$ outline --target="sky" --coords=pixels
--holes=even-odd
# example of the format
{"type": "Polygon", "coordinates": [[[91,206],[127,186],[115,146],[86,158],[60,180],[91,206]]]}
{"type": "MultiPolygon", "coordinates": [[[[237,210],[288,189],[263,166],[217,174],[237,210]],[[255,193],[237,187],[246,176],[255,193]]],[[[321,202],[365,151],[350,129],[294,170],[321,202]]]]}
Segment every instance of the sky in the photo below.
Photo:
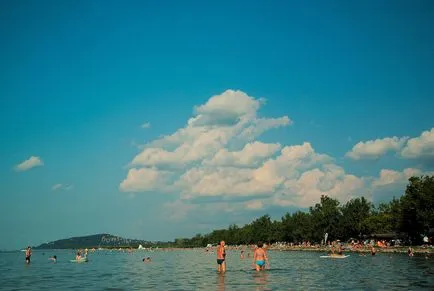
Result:
{"type": "Polygon", "coordinates": [[[68,237],[104,233],[149,240],[167,240],[207,233],[234,223],[242,225],[266,213],[278,220],[284,213],[306,209],[318,202],[321,195],[326,194],[344,203],[352,198],[364,196],[375,204],[402,195],[409,176],[434,174],[434,6],[432,1],[144,1],[7,1],[0,2],[0,175],[0,249],[15,249],[68,237]]]}

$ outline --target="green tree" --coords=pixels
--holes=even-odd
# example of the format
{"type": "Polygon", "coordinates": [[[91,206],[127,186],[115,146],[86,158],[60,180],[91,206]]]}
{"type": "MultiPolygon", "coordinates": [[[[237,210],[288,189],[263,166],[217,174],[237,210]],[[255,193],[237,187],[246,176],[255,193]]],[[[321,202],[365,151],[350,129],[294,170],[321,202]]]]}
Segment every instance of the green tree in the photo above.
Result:
{"type": "Polygon", "coordinates": [[[296,243],[301,242],[305,240],[307,240],[311,241],[316,239],[315,235],[314,226],[313,216],[308,213],[300,211],[296,211],[292,216],[292,221],[293,225],[292,228],[292,232],[293,242],[296,243]]]}
{"type": "Polygon", "coordinates": [[[310,207],[309,211],[312,216],[314,231],[312,239],[317,242],[321,241],[323,238],[325,233],[329,233],[329,240],[333,240],[339,238],[339,224],[341,213],[339,207],[339,201],[335,199],[329,197],[323,194],[321,197],[320,203],[316,203],[314,207],[310,207]]]}
{"type": "Polygon", "coordinates": [[[269,242],[271,238],[272,230],[272,224],[270,216],[267,214],[255,220],[251,223],[252,230],[252,234],[254,242],[261,241],[265,242],[269,242]]]}
{"type": "Polygon", "coordinates": [[[401,223],[401,204],[400,200],[393,198],[394,199],[387,203],[380,203],[378,208],[373,208],[371,215],[365,219],[364,224],[365,229],[367,234],[378,233],[387,233],[400,231],[399,230],[401,223]]]}
{"type": "Polygon", "coordinates": [[[369,218],[373,207],[372,203],[368,202],[364,197],[352,199],[340,208],[342,213],[340,227],[341,237],[344,239],[358,237],[369,232],[365,223],[365,220],[369,218]]]}
{"type": "Polygon", "coordinates": [[[401,198],[401,225],[400,229],[408,234],[409,238],[414,242],[420,242],[423,234],[427,233],[430,227],[434,227],[434,176],[424,176],[420,177],[410,177],[405,193],[401,198]]]}

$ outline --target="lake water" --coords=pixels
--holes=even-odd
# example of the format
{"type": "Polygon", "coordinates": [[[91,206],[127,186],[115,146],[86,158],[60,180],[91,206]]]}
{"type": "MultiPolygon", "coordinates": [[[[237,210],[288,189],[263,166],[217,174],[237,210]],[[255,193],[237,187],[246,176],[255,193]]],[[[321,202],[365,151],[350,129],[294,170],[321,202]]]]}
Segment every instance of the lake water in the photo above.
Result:
{"type": "Polygon", "coordinates": [[[243,260],[239,258],[239,251],[227,251],[227,272],[223,275],[216,272],[215,254],[206,253],[202,250],[158,251],[136,251],[130,254],[116,251],[98,251],[89,254],[89,262],[80,264],[68,262],[75,257],[72,250],[39,250],[33,252],[31,265],[24,264],[24,252],[0,253],[0,290],[69,290],[73,289],[88,290],[142,290],[146,289],[163,290],[352,290],[434,290],[434,258],[428,259],[395,254],[378,254],[374,257],[370,256],[363,257],[353,253],[347,259],[323,259],[318,257],[323,253],[311,252],[289,252],[269,251],[271,269],[258,273],[252,270],[251,259],[247,258],[243,260]],[[57,255],[58,263],[52,263],[47,259],[53,255],[57,255]],[[143,263],[142,258],[148,256],[152,257],[152,263],[143,263]]]}

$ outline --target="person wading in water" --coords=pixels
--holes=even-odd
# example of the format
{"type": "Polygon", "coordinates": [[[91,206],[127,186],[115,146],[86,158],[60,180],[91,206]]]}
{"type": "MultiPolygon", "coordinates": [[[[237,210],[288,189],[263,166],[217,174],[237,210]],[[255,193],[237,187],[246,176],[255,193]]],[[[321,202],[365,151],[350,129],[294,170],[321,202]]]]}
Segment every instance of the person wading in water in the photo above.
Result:
{"type": "Polygon", "coordinates": [[[217,248],[217,264],[218,264],[217,268],[218,272],[224,272],[226,271],[225,256],[226,256],[225,249],[225,242],[223,241],[221,241],[219,246],[217,248]]]}

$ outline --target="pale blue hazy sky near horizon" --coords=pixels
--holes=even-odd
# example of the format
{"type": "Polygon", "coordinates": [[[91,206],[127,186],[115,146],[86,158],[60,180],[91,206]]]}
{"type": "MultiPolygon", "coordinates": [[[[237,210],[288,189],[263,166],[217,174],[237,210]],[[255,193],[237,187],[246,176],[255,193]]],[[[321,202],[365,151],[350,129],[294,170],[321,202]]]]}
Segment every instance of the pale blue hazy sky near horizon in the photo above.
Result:
{"type": "Polygon", "coordinates": [[[163,4],[159,1],[1,1],[0,6],[0,131],[1,135],[0,192],[0,249],[12,249],[67,237],[106,232],[132,238],[164,240],[190,236],[234,223],[244,224],[266,213],[278,219],[283,213],[311,205],[318,200],[320,192],[330,192],[342,202],[350,191],[355,197],[364,193],[376,202],[402,195],[407,175],[428,173],[434,169],[434,113],[434,3],[430,1],[170,1],[163,4]],[[18,172],[14,167],[32,156],[42,159],[42,165],[18,172]],[[240,151],[247,143],[256,141],[264,143],[251,151],[240,151]],[[185,127],[177,142],[162,138],[185,127]],[[206,124],[186,125],[191,117],[204,120],[206,124]],[[267,132],[261,135],[242,136],[259,128],[267,132]],[[213,134],[227,138],[207,144],[213,134]],[[290,119],[268,120],[258,118],[279,118],[285,116],[290,119]],[[182,153],[168,153],[179,146],[182,153]],[[349,153],[358,142],[375,141],[361,144],[349,153]],[[142,155],[131,165],[134,158],[143,151],[142,155]]]}

